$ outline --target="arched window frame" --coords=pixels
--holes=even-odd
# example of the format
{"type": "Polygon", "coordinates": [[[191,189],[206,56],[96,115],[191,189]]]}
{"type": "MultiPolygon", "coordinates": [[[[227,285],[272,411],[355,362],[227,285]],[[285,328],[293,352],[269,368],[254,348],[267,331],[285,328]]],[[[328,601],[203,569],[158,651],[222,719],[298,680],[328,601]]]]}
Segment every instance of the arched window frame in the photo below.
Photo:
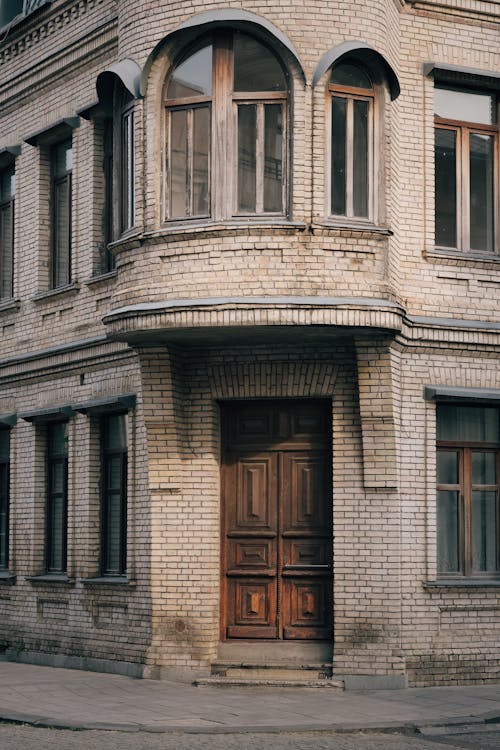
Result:
{"type": "Polygon", "coordinates": [[[326,214],[334,221],[343,220],[356,223],[377,223],[380,218],[380,186],[377,177],[380,173],[380,150],[377,146],[381,143],[381,128],[380,123],[382,107],[382,87],[375,82],[373,75],[362,62],[352,57],[339,59],[330,69],[326,91],[327,143],[327,169],[326,214]],[[368,106],[367,125],[367,209],[365,215],[356,215],[354,204],[354,146],[353,121],[354,103],[366,101],[368,106]],[[333,162],[333,144],[335,136],[333,125],[333,101],[336,97],[346,100],[346,118],[347,122],[345,152],[346,173],[345,180],[345,211],[334,211],[333,206],[334,195],[333,162]],[[335,70],[345,64],[352,65],[359,69],[371,82],[371,89],[344,85],[332,82],[332,75],[335,70]]]}
{"type": "MultiPolygon", "coordinates": [[[[198,38],[194,44],[184,49],[174,62],[165,80],[163,92],[164,118],[164,132],[163,141],[165,145],[163,192],[163,214],[165,222],[180,222],[196,220],[224,221],[241,218],[252,220],[282,218],[289,214],[289,118],[291,87],[289,74],[277,50],[247,29],[240,33],[253,38],[260,44],[266,47],[280,65],[286,85],[286,91],[238,92],[233,91],[233,40],[239,30],[229,27],[224,27],[198,38]],[[185,110],[191,113],[187,116],[193,121],[195,108],[209,108],[210,128],[208,151],[208,183],[209,197],[207,211],[199,212],[194,211],[192,191],[187,200],[189,206],[185,216],[174,215],[171,209],[171,132],[172,112],[185,110]],[[264,108],[269,104],[281,103],[282,109],[281,157],[282,161],[281,210],[265,211],[262,186],[264,170],[262,153],[264,108]],[[254,105],[257,110],[257,139],[256,192],[255,211],[247,211],[238,209],[238,109],[243,105],[254,105]],[[191,56],[209,44],[213,44],[212,77],[212,95],[189,97],[177,100],[167,98],[167,88],[176,68],[191,56]]],[[[191,126],[189,138],[193,139],[191,126]]]]}

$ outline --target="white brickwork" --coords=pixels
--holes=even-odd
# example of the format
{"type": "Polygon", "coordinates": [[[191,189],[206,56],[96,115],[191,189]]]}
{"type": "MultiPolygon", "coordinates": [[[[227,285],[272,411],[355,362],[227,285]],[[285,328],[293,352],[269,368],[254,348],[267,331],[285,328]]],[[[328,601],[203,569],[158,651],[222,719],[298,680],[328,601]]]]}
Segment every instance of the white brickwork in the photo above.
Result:
{"type": "Polygon", "coordinates": [[[422,396],[426,384],[500,390],[500,256],[472,257],[434,249],[434,81],[422,71],[425,62],[500,74],[500,3],[474,0],[277,1],[55,0],[0,34],[0,150],[21,144],[16,169],[14,296],[0,301],[0,417],[18,414],[11,432],[9,566],[0,573],[0,647],[12,657],[153,676],[209,673],[220,643],[221,516],[220,505],[220,401],[228,399],[327,398],[332,405],[333,558],[333,675],[378,676],[416,686],[485,682],[499,679],[500,588],[492,584],[436,586],[436,404],[422,396]],[[287,70],[290,84],[289,207],[282,219],[164,222],[165,151],[164,84],[174,60],[206,27],[177,28],[210,10],[221,27],[235,25],[273,45],[287,70]],[[353,40],[376,50],[400,81],[401,94],[392,101],[386,80],[376,85],[379,133],[378,209],[375,223],[335,222],[328,215],[328,126],[325,103],[329,70],[313,85],[314,71],[325,52],[353,40]],[[137,400],[126,416],[128,442],[127,575],[122,580],[100,579],[100,463],[98,414],[78,410],[69,418],[67,576],[48,580],[44,574],[46,425],[22,419],[22,414],[90,403],[134,393],[137,400]],[[117,270],[101,276],[104,195],[102,114],[97,106],[96,79],[109,65],[129,59],[142,70],[141,93],[134,102],[136,226],[113,244],[117,270]],[[50,291],[50,144],[30,145],[24,139],[86,109],[73,131],[72,284],[50,291]]]}

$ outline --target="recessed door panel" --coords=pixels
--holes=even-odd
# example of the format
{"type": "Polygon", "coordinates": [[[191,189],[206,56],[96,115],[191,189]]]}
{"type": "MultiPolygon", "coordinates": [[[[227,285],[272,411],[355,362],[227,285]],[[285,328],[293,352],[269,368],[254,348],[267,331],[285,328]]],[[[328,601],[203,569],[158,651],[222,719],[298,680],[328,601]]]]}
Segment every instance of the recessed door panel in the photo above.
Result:
{"type": "Polygon", "coordinates": [[[222,476],[223,510],[223,597],[222,638],[305,639],[326,639],[331,637],[332,607],[332,536],[330,403],[325,401],[288,401],[284,400],[223,405],[223,453],[222,476]]]}

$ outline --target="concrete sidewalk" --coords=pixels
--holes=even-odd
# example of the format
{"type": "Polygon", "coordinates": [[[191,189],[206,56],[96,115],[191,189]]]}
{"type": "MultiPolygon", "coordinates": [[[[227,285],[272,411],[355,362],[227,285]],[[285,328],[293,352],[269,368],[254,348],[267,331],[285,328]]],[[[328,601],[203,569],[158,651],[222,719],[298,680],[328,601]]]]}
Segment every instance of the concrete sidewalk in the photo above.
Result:
{"type": "Polygon", "coordinates": [[[110,729],[126,731],[171,732],[195,732],[296,731],[329,729],[339,731],[366,729],[406,730],[430,725],[500,723],[500,685],[396,690],[339,692],[327,689],[297,688],[240,688],[196,687],[176,682],[140,680],[123,676],[22,664],[0,661],[0,720],[20,722],[44,726],[86,729],[110,729]]]}

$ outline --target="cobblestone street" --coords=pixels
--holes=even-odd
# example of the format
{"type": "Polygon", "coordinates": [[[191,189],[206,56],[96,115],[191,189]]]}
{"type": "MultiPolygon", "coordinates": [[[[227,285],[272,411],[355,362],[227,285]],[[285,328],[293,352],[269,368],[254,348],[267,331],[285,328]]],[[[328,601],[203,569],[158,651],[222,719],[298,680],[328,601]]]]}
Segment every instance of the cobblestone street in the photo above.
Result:
{"type": "Polygon", "coordinates": [[[107,731],[78,731],[54,730],[24,726],[2,725],[0,729],[0,750],[122,750],[417,750],[466,750],[497,750],[500,745],[500,734],[495,730],[435,737],[407,736],[396,734],[356,733],[344,734],[325,732],[289,733],[179,734],[130,733],[107,731]]]}

